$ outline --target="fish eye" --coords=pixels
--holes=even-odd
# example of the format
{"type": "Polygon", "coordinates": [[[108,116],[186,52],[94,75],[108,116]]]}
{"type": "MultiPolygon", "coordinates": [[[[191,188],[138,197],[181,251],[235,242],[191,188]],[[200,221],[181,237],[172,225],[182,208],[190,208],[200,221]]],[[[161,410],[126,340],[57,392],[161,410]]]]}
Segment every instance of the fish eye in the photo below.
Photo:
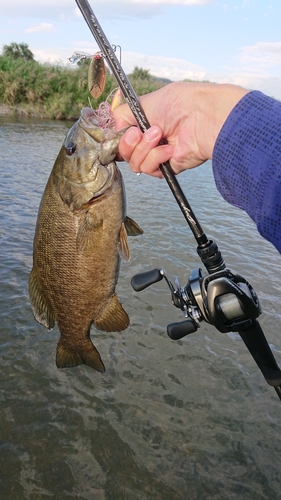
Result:
{"type": "Polygon", "coordinates": [[[66,153],[69,157],[70,156],[76,151],[76,145],[72,142],[68,143],[65,147],[66,153]]]}

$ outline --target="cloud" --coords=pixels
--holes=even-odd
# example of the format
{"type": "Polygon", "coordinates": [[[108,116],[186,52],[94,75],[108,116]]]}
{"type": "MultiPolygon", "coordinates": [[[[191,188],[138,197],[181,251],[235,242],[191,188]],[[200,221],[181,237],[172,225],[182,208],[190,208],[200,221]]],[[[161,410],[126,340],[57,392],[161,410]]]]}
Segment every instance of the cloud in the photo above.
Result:
{"type": "MultiPolygon", "coordinates": [[[[20,16],[31,17],[41,16],[43,10],[45,11],[49,10],[50,15],[54,8],[66,9],[69,10],[70,6],[69,0],[31,0],[13,0],[13,2],[1,2],[0,11],[0,15],[16,17],[20,16]]],[[[73,7],[76,5],[73,1],[73,7]]]]}
{"type": "Polygon", "coordinates": [[[58,51],[54,48],[48,48],[48,50],[42,49],[38,49],[32,50],[33,55],[34,53],[34,58],[42,63],[45,63],[65,65],[70,64],[68,59],[71,55],[69,49],[65,48],[66,49],[61,49],[58,55],[58,51]]]}
{"type": "Polygon", "coordinates": [[[49,32],[53,30],[53,25],[49,23],[40,23],[39,25],[25,29],[24,31],[29,34],[32,33],[45,32],[49,32]]]}
{"type": "MultiPolygon", "coordinates": [[[[147,1],[141,0],[123,0],[123,3],[137,4],[141,3],[142,4],[152,5],[150,4],[165,5],[206,5],[215,3],[215,0],[145,0],[147,1]]],[[[102,3],[106,3],[106,0],[105,1],[102,3]]]]}
{"type": "Polygon", "coordinates": [[[228,83],[241,86],[250,90],[258,90],[272,97],[281,101],[281,77],[262,76],[253,72],[243,72],[239,72],[241,73],[232,75],[226,74],[224,76],[220,75],[210,75],[210,80],[219,83],[228,83]]]}
{"type": "MultiPolygon", "coordinates": [[[[205,68],[195,65],[185,60],[160,56],[152,56],[143,54],[123,51],[122,56],[122,66],[126,74],[132,72],[135,66],[141,67],[144,69],[149,69],[150,74],[158,77],[167,78],[173,81],[179,81],[187,79],[198,81],[208,81],[218,83],[229,83],[241,86],[250,89],[259,90],[272,97],[281,100],[281,77],[273,77],[259,74],[254,71],[243,71],[236,69],[234,72],[228,71],[222,74],[209,73],[205,68]]],[[[55,50],[48,53],[48,62],[58,62],[58,55],[55,50]]],[[[70,56],[69,49],[65,48],[60,54],[62,60],[67,63],[70,56]]],[[[94,50],[92,46],[88,46],[84,44],[83,46],[86,52],[93,53],[94,50]]],[[[37,58],[39,54],[35,50],[37,58]]]]}
{"type": "MultiPolygon", "coordinates": [[[[201,81],[209,81],[219,83],[230,83],[242,86],[249,89],[257,89],[277,99],[281,100],[281,78],[278,76],[274,77],[267,74],[261,70],[256,65],[252,67],[248,66],[243,70],[241,67],[232,67],[224,68],[222,72],[218,73],[211,73],[205,68],[191,63],[186,60],[178,58],[171,58],[163,56],[153,56],[141,53],[122,51],[122,66],[126,74],[131,73],[136,65],[144,69],[149,69],[150,74],[158,77],[167,78],[173,81],[178,81],[186,79],[201,81]]],[[[45,50],[36,49],[32,51],[37,60],[53,63],[58,63],[69,64],[68,60],[74,51],[81,51],[93,54],[98,48],[95,44],[87,41],[73,41],[73,47],[60,47],[60,49],[47,47],[45,50]]]]}
{"type": "Polygon", "coordinates": [[[263,68],[267,68],[281,65],[281,42],[259,42],[253,46],[247,46],[242,49],[242,53],[241,60],[242,64],[247,65],[252,64],[256,66],[262,66],[263,68]]]}
{"type": "Polygon", "coordinates": [[[175,7],[186,6],[184,7],[193,6],[197,6],[212,5],[216,3],[216,0],[120,0],[116,1],[112,0],[97,0],[94,5],[95,10],[97,5],[100,5],[99,11],[103,17],[116,18],[127,18],[131,17],[136,18],[150,18],[161,15],[165,10],[165,8],[170,6],[175,7]]]}
{"type": "MultiPolygon", "coordinates": [[[[217,0],[117,0],[95,0],[90,3],[93,9],[103,18],[140,17],[148,18],[160,15],[165,7],[172,6],[200,6],[204,5],[215,4],[217,0]]],[[[43,17],[47,19],[63,18],[64,19],[76,17],[78,11],[74,0],[13,0],[12,2],[6,1],[1,2],[0,9],[0,15],[11,17],[29,17],[38,18],[43,17]]]]}
{"type": "MultiPolygon", "coordinates": [[[[158,77],[171,79],[173,81],[188,79],[192,79],[201,81],[207,79],[207,72],[200,66],[178,58],[171,58],[159,55],[155,56],[139,53],[122,51],[122,66],[126,74],[131,73],[136,66],[149,70],[150,74],[158,77]]],[[[58,63],[69,64],[69,57],[75,52],[81,52],[90,54],[94,54],[98,49],[97,44],[79,40],[78,42],[73,42],[73,48],[69,47],[60,47],[59,52],[57,48],[36,49],[32,51],[36,59],[42,62],[58,63]]]]}
{"type": "Polygon", "coordinates": [[[151,75],[159,77],[171,79],[172,81],[187,79],[195,79],[202,80],[206,78],[206,71],[201,67],[184,60],[177,58],[168,58],[164,56],[154,56],[131,52],[122,52],[122,65],[126,73],[132,72],[135,66],[141,67],[145,69],[149,69],[151,75]]]}
{"type": "Polygon", "coordinates": [[[241,86],[250,90],[258,90],[276,99],[281,100],[281,81],[280,70],[276,77],[268,74],[257,66],[245,66],[244,68],[238,67],[224,67],[220,73],[211,72],[207,73],[207,80],[218,83],[227,83],[241,86]]]}
{"type": "MultiPolygon", "coordinates": [[[[216,0],[96,0],[90,4],[93,8],[98,5],[116,5],[125,4],[129,5],[134,4],[143,4],[150,5],[154,4],[161,5],[205,5],[212,4],[216,3],[216,0]]],[[[20,8],[24,7],[28,10],[31,9],[36,10],[43,6],[50,8],[57,7],[71,9],[71,2],[68,0],[40,0],[40,2],[37,0],[13,0],[12,5],[13,10],[16,10],[20,8]]],[[[3,2],[3,5],[1,5],[0,14],[5,15],[5,10],[8,10],[9,6],[9,2],[3,2]]],[[[75,5],[74,0],[73,0],[72,4],[75,5]]]]}

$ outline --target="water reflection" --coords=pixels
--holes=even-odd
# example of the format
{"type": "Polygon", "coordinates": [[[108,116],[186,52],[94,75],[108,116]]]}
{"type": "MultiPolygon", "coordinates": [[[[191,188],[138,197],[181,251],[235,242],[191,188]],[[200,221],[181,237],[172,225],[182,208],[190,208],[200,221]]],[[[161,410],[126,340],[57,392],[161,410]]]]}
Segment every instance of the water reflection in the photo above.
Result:
{"type": "MultiPolygon", "coordinates": [[[[123,166],[128,202],[128,213],[146,230],[142,238],[130,239],[132,258],[129,264],[122,266],[117,292],[131,318],[131,326],[123,333],[105,333],[93,331],[94,342],[106,366],[104,376],[84,366],[69,370],[58,370],[55,366],[55,351],[58,338],[57,327],[51,333],[35,322],[28,301],[27,282],[31,267],[32,243],[38,207],[47,178],[69,124],[1,118],[0,127],[1,162],[0,291],[0,363],[1,377],[0,400],[0,498],[17,500],[54,498],[58,499],[131,500],[235,499],[274,500],[280,496],[279,461],[281,442],[279,434],[281,406],[273,389],[268,387],[237,334],[223,335],[204,323],[197,333],[173,343],[166,335],[166,323],[183,319],[181,313],[172,306],[168,290],[162,282],[138,294],[131,289],[130,280],[133,274],[162,265],[171,277],[177,274],[184,285],[192,269],[199,266],[194,240],[165,182],[143,176],[137,177],[123,166]]],[[[228,266],[246,277],[257,291],[263,307],[262,326],[281,365],[280,315],[280,256],[271,245],[258,236],[253,224],[242,212],[227,205],[214,189],[210,165],[182,175],[179,180],[199,220],[209,236],[217,241],[228,266]]]]}

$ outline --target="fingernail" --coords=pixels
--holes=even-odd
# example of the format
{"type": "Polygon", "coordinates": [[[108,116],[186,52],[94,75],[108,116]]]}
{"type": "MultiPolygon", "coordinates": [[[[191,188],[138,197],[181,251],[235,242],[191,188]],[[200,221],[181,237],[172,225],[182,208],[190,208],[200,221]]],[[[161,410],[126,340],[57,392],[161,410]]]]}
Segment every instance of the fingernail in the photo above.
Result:
{"type": "Polygon", "coordinates": [[[128,129],[129,130],[125,133],[124,138],[125,142],[130,146],[134,146],[138,141],[138,132],[135,127],[132,127],[128,129]]]}
{"type": "Polygon", "coordinates": [[[161,134],[159,128],[155,126],[151,126],[144,134],[144,137],[147,142],[151,142],[155,140],[156,139],[160,139],[161,134]]]}

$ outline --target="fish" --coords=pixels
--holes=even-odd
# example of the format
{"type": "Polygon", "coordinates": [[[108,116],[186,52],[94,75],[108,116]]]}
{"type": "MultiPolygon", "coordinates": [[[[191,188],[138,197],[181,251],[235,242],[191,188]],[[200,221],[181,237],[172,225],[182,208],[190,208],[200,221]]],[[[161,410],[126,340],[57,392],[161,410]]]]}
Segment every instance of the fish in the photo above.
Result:
{"type": "Polygon", "coordinates": [[[118,151],[119,140],[125,130],[117,133],[113,125],[104,128],[100,127],[100,120],[95,110],[86,107],[81,110],[80,117],[69,131],[56,159],[42,197],[38,213],[33,246],[33,265],[29,279],[29,293],[31,306],[36,320],[50,330],[57,324],[60,332],[56,353],[56,364],[58,368],[72,367],[85,364],[100,372],[105,372],[105,367],[99,353],[90,338],[91,325],[102,331],[122,331],[129,326],[130,320],[115,292],[120,268],[120,257],[127,262],[131,256],[127,236],[136,236],[142,234],[142,230],[135,221],[126,215],[125,190],[121,173],[114,160],[118,151]]]}
{"type": "Polygon", "coordinates": [[[96,99],[101,96],[104,90],[106,81],[106,69],[104,60],[103,56],[97,53],[92,57],[90,64],[88,72],[88,89],[92,96],[96,99]]]}

